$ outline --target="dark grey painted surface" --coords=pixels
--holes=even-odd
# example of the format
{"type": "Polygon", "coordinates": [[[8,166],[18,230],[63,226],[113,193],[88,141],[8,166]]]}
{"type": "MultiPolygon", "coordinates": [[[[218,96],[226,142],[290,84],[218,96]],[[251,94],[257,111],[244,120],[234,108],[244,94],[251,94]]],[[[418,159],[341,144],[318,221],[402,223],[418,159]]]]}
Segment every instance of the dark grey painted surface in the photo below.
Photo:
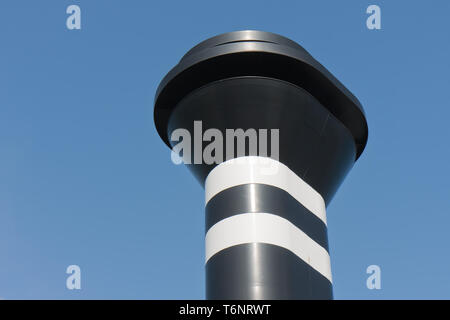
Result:
{"type": "Polygon", "coordinates": [[[206,299],[332,299],[332,286],[328,279],[323,276],[294,254],[286,249],[268,244],[244,244],[228,248],[211,257],[206,266],[206,299]]]}

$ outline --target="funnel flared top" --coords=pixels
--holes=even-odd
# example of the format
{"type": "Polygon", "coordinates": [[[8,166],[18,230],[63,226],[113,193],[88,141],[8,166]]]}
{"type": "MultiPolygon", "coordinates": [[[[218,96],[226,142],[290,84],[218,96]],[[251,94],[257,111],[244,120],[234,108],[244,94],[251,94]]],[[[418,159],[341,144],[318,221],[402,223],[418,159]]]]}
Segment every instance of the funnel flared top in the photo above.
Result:
{"type": "Polygon", "coordinates": [[[247,76],[259,76],[282,80],[300,87],[307,91],[313,96],[339,120],[350,132],[354,139],[357,151],[355,160],[361,155],[367,142],[368,134],[367,123],[362,106],[354,95],[347,89],[326,69],[310,55],[307,51],[294,41],[276,34],[260,31],[246,30],[222,34],[206,40],[197,45],[187,52],[180,61],[164,78],[158,87],[155,99],[154,119],[158,133],[165,143],[170,147],[167,126],[172,111],[183,98],[196,89],[215,81],[229,78],[247,76]]]}

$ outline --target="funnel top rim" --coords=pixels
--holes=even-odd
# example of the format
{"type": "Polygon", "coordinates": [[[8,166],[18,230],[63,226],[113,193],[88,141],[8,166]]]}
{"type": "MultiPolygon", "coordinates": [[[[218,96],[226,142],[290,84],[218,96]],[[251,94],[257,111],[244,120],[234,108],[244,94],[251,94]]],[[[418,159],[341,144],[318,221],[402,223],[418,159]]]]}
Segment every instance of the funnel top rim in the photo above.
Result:
{"type": "Polygon", "coordinates": [[[196,54],[203,50],[227,44],[233,43],[254,42],[271,43],[277,45],[289,47],[296,50],[299,50],[309,55],[309,54],[304,48],[294,41],[286,37],[274,33],[256,30],[241,30],[239,31],[234,31],[216,35],[201,42],[192,48],[181,58],[180,63],[191,55],[196,54]]]}
{"type": "Polygon", "coordinates": [[[348,128],[353,135],[357,151],[355,162],[362,153],[367,142],[368,134],[368,128],[364,110],[357,98],[338,80],[324,67],[317,61],[299,44],[283,36],[269,32],[254,30],[243,30],[225,33],[206,39],[190,49],[173,69],[169,71],[159,84],[155,97],[154,120],[158,133],[164,142],[170,147],[167,126],[171,113],[178,103],[190,92],[214,81],[240,76],[264,76],[286,81],[298,85],[308,91],[316,98],[348,128]]]}

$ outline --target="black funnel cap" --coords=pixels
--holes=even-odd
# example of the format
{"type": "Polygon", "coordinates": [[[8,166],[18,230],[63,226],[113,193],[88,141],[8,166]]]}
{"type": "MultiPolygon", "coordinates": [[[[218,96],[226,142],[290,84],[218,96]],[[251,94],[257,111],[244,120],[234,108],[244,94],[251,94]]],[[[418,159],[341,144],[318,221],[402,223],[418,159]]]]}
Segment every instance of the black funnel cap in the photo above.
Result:
{"type": "Polygon", "coordinates": [[[326,69],[309,54],[305,49],[295,42],[285,37],[272,33],[253,30],[245,30],[226,33],[207,39],[194,47],[186,53],[180,61],[163,79],[158,87],[155,99],[154,119],[158,133],[165,143],[170,147],[169,138],[167,128],[171,113],[177,104],[189,93],[211,82],[235,77],[250,76],[266,77],[285,81],[304,89],[315,98],[350,131],[356,146],[356,154],[355,161],[363,153],[368,137],[368,128],[363,108],[355,96],[347,89],[326,69]]]}

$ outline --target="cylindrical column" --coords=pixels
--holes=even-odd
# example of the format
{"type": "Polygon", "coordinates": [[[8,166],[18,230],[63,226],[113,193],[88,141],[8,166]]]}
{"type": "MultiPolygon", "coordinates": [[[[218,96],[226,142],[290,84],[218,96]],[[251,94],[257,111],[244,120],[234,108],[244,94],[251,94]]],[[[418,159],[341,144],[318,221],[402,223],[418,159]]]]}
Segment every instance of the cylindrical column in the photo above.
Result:
{"type": "Polygon", "coordinates": [[[330,257],[328,252],[325,204],[322,196],[286,166],[273,159],[254,157],[244,157],[225,162],[214,168],[207,177],[205,186],[206,196],[206,246],[206,298],[211,299],[332,299],[330,257]]]}

